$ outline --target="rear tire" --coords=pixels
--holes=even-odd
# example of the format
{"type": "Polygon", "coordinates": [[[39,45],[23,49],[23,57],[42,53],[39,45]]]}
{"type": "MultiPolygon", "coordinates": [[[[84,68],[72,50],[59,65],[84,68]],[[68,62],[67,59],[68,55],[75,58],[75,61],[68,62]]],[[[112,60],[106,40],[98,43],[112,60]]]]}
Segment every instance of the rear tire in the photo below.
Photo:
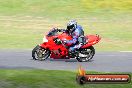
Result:
{"type": "MultiPolygon", "coordinates": [[[[86,54],[83,54],[88,56],[85,57],[80,57],[78,54],[78,57],[76,59],[80,62],[87,62],[91,60],[95,54],[95,50],[93,46],[88,47],[86,50],[85,48],[86,52],[85,50],[86,54]],[[88,50],[89,50],[89,51],[88,52],[88,50]]],[[[82,54],[82,53],[81,52],[81,54],[82,54]]]]}
{"type": "Polygon", "coordinates": [[[39,61],[46,60],[50,55],[50,51],[42,48],[38,45],[32,50],[32,56],[34,60],[41,60],[39,61]]]}

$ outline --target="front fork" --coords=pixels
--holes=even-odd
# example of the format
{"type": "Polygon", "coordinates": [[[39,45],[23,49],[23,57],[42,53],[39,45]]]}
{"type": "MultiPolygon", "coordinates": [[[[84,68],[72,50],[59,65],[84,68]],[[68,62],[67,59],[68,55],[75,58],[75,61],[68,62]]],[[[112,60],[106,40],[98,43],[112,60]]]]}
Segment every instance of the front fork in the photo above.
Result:
{"type": "Polygon", "coordinates": [[[42,58],[44,53],[45,53],[46,49],[42,48],[42,44],[37,45],[40,47],[36,50],[36,52],[38,57],[42,58]]]}

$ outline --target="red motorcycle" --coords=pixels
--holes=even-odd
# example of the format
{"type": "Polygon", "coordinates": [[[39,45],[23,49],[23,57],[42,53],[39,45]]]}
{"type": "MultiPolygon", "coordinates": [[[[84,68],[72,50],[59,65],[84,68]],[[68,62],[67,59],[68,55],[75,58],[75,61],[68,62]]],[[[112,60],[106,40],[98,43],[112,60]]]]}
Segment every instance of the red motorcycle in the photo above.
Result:
{"type": "Polygon", "coordinates": [[[95,53],[95,49],[94,49],[93,45],[99,42],[101,38],[99,35],[89,35],[81,37],[81,40],[82,38],[84,43],[82,47],[78,49],[73,53],[72,54],[68,52],[68,50],[70,46],[69,46],[62,41],[69,40],[73,39],[71,38],[73,37],[67,34],[68,33],[63,33],[59,34],[58,32],[52,32],[54,33],[50,33],[50,35],[48,35],[44,36],[43,41],[43,43],[36,46],[32,51],[32,56],[34,60],[45,60],[49,57],[55,59],[67,59],[74,58],[78,60],[80,62],[86,62],[92,59],[95,53]]]}

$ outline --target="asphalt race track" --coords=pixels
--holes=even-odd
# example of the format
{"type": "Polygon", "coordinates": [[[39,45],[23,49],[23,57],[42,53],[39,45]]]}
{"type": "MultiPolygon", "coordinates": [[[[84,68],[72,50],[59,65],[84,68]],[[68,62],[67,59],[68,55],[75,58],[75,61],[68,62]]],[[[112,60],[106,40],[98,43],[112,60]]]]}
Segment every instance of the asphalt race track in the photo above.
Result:
{"type": "Polygon", "coordinates": [[[74,59],[68,60],[56,60],[48,59],[45,61],[38,61],[32,60],[31,54],[31,50],[0,50],[0,68],[4,68],[15,69],[41,69],[58,70],[77,70],[80,64],[85,70],[90,71],[94,71],[117,72],[132,72],[132,52],[96,52],[96,53],[92,61],[88,62],[76,62],[78,61],[74,59]]]}

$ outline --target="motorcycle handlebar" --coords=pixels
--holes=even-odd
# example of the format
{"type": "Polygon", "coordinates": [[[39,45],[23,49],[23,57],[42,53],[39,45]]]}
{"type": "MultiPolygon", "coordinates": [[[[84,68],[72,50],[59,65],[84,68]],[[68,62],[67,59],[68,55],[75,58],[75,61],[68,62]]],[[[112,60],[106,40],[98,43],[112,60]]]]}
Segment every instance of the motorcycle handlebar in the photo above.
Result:
{"type": "Polygon", "coordinates": [[[49,32],[47,35],[48,36],[53,36],[57,34],[58,32],[62,32],[66,31],[66,29],[62,29],[54,28],[50,31],[49,32]]]}

